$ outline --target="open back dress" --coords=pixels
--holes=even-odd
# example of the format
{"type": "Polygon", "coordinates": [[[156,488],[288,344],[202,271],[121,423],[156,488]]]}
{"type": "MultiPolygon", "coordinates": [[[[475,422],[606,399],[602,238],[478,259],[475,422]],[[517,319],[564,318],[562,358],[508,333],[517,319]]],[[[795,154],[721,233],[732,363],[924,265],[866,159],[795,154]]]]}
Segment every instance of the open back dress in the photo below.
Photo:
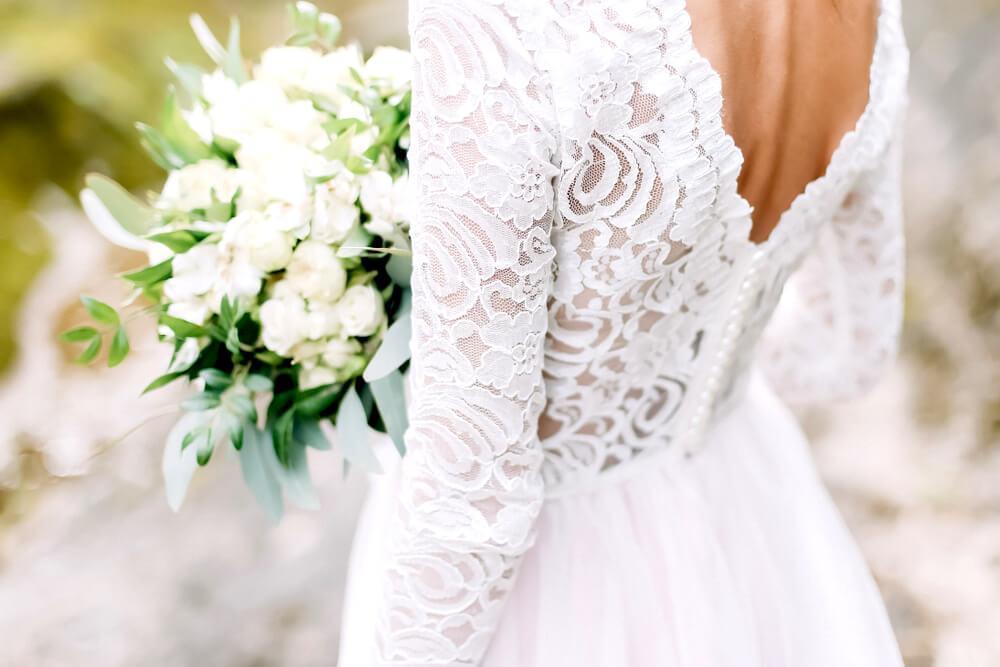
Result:
{"type": "Polygon", "coordinates": [[[737,190],[743,155],[723,126],[721,77],[696,49],[684,0],[414,0],[409,30],[416,62],[412,112],[411,179],[415,187],[412,362],[408,382],[410,419],[405,457],[373,481],[354,543],[342,631],[340,667],[380,665],[485,665],[489,667],[895,667],[902,664],[882,600],[858,549],[814,470],[807,443],[784,401],[816,401],[854,395],[872,384],[895,354],[901,318],[904,256],[900,195],[901,140],[908,62],[898,0],[881,0],[867,108],[836,149],[827,170],[796,198],[766,242],[751,242],[752,208],[737,190]]]}

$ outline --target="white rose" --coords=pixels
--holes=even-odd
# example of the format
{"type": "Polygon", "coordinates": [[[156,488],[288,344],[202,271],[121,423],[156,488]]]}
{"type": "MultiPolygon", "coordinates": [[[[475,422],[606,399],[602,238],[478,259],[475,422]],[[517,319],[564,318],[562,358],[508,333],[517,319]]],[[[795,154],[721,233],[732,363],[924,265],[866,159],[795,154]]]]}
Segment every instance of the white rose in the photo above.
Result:
{"type": "Polygon", "coordinates": [[[317,366],[310,368],[301,368],[299,372],[299,378],[298,383],[300,389],[305,390],[336,383],[338,380],[338,374],[333,370],[323,366],[317,366]]]}
{"type": "Polygon", "coordinates": [[[260,309],[260,318],[262,329],[262,336],[265,346],[269,349],[282,356],[288,356],[292,349],[305,338],[305,333],[307,322],[307,315],[304,301],[300,298],[286,297],[280,298],[273,298],[264,302],[260,309]]]}
{"type": "Polygon", "coordinates": [[[244,260],[257,269],[266,273],[279,270],[287,266],[292,257],[294,240],[291,235],[269,225],[267,219],[257,212],[249,211],[239,214],[229,222],[224,233],[223,241],[232,251],[232,257],[237,260],[244,260]]]}
{"type": "Polygon", "coordinates": [[[346,366],[362,352],[362,346],[356,339],[348,339],[332,338],[327,341],[322,352],[322,361],[327,367],[338,369],[346,366]]]}
{"type": "Polygon", "coordinates": [[[227,103],[238,95],[239,89],[239,85],[221,70],[218,69],[210,73],[203,75],[201,79],[201,94],[205,101],[210,105],[218,105],[227,103]]]}
{"type": "Polygon", "coordinates": [[[177,170],[170,172],[157,202],[157,207],[189,211],[208,207],[215,201],[230,202],[240,186],[241,175],[239,170],[230,168],[226,163],[215,159],[205,159],[177,170]]]}
{"type": "MultiPolygon", "coordinates": [[[[357,88],[358,84],[349,70],[353,69],[359,73],[363,72],[364,62],[359,44],[350,44],[323,55],[313,66],[303,80],[302,85],[309,92],[325,98],[329,102],[339,111],[342,105],[346,106],[354,102],[340,88],[341,84],[350,88],[357,88]]],[[[338,117],[344,117],[343,113],[338,113],[338,117]]]]}
{"type": "Polygon", "coordinates": [[[297,239],[302,239],[309,235],[310,227],[310,219],[312,215],[311,203],[308,199],[293,203],[282,201],[276,201],[269,204],[264,208],[263,215],[271,227],[290,234],[297,239]]]}
{"type": "Polygon", "coordinates": [[[219,262],[219,249],[216,244],[208,243],[202,243],[195,246],[186,252],[176,255],[172,263],[172,277],[163,283],[164,295],[170,302],[178,302],[189,301],[197,297],[201,297],[211,291],[217,281],[219,262]]]}
{"type": "Polygon", "coordinates": [[[208,320],[212,313],[206,300],[204,299],[191,299],[185,301],[170,303],[167,308],[167,314],[173,317],[181,319],[195,324],[202,325],[208,320]]]}
{"type": "Polygon", "coordinates": [[[376,332],[384,318],[384,305],[380,294],[371,285],[356,285],[347,289],[337,303],[338,314],[341,324],[341,332],[347,336],[367,336],[376,332]]]}
{"type": "Polygon", "coordinates": [[[341,297],[345,289],[347,274],[333,248],[325,243],[315,240],[308,240],[303,242],[296,248],[288,265],[286,274],[283,282],[293,288],[306,299],[331,303],[341,297]]]}
{"type": "Polygon", "coordinates": [[[317,185],[314,195],[314,206],[311,233],[312,238],[328,243],[340,243],[353,231],[360,221],[360,212],[355,203],[357,196],[356,186],[353,190],[344,187],[338,182],[339,178],[317,185]]]}
{"type": "Polygon", "coordinates": [[[265,128],[245,138],[235,153],[236,160],[243,171],[245,184],[239,200],[239,208],[244,209],[262,208],[271,201],[300,202],[306,200],[310,195],[306,172],[322,162],[322,158],[301,144],[291,142],[277,130],[265,128]]]}
{"type": "Polygon", "coordinates": [[[320,149],[329,144],[329,135],[322,125],[328,117],[316,109],[309,100],[297,100],[287,104],[279,110],[270,120],[270,126],[280,132],[288,142],[314,149],[320,149]]]}
{"type": "Polygon", "coordinates": [[[224,94],[208,108],[208,112],[214,135],[235,141],[241,144],[261,129],[271,126],[272,119],[276,118],[288,104],[288,99],[281,87],[271,82],[252,80],[239,86],[235,94],[224,94]]]}
{"type": "Polygon", "coordinates": [[[410,195],[408,179],[404,176],[395,181],[386,171],[374,171],[362,177],[360,197],[362,205],[372,218],[364,224],[367,231],[392,241],[401,240],[409,219],[410,195]]]}
{"type": "Polygon", "coordinates": [[[254,75],[256,79],[268,81],[278,85],[287,91],[301,87],[302,83],[308,74],[317,64],[321,57],[318,52],[310,48],[304,47],[289,46],[269,48],[261,54],[260,62],[254,69],[254,75]]]}
{"type": "Polygon", "coordinates": [[[332,305],[320,303],[321,304],[309,304],[307,331],[308,338],[312,340],[318,340],[323,339],[338,333],[340,329],[340,325],[339,314],[336,308],[332,305]]]}
{"type": "Polygon", "coordinates": [[[375,49],[365,65],[365,75],[376,87],[382,94],[388,97],[406,90],[409,86],[412,78],[413,60],[412,56],[409,52],[392,47],[380,46],[375,49]]]}

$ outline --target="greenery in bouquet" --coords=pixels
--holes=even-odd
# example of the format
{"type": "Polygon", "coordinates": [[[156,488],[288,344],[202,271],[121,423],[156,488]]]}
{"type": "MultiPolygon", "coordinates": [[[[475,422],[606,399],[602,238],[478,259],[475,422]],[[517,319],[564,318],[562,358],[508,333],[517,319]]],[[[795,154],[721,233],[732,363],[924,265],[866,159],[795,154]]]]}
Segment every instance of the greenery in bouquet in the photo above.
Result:
{"type": "Polygon", "coordinates": [[[221,44],[198,15],[191,18],[193,30],[216,67],[210,71],[167,60],[179,86],[168,93],[158,128],[138,124],[144,148],[168,174],[162,189],[143,202],[103,175],[90,175],[80,200],[91,222],[114,243],[145,252],[149,263],[122,276],[134,289],[123,313],[91,297],[82,300],[94,323],[65,332],[64,339],[84,345],[81,362],[95,361],[106,344],[109,365],[117,365],[130,351],[124,319],[139,312],[156,318],[160,340],[174,348],[169,368],[145,388],[147,392],[184,379],[195,391],[181,406],[184,413],[168,437],[163,462],[168,501],[177,510],[196,468],[207,464],[216,450],[230,445],[237,451],[246,482],[271,516],[280,517],[285,500],[309,508],[317,504],[307,465],[306,448],[329,449],[332,432],[346,462],[376,471],[379,466],[367,439],[369,427],[389,434],[402,455],[406,418],[403,374],[410,358],[407,149],[411,66],[409,53],[380,46],[366,60],[357,44],[339,45],[340,21],[302,1],[289,8],[294,32],[284,45],[268,49],[249,69],[240,51],[239,24],[234,18],[226,45],[221,44]]]}

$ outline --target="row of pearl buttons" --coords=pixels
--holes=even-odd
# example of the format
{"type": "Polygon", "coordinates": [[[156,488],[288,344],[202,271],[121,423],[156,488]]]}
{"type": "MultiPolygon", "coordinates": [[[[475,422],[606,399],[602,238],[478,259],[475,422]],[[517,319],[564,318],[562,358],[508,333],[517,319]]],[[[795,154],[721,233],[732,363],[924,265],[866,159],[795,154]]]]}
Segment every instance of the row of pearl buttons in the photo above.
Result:
{"type": "Polygon", "coordinates": [[[690,457],[703,447],[710,414],[720,389],[723,377],[732,364],[740,334],[750,314],[750,309],[754,295],[759,287],[765,253],[757,249],[751,257],[738,290],[714,358],[689,423],[685,439],[686,445],[686,455],[690,457]]]}

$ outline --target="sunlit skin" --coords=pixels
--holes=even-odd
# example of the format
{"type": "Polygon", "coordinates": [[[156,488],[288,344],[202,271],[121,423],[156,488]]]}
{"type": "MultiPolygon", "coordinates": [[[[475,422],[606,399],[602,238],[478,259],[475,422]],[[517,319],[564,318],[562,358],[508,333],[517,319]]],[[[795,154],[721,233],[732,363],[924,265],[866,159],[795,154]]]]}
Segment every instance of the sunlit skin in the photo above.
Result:
{"type": "Polygon", "coordinates": [[[725,128],[744,153],[745,163],[739,182],[740,193],[754,206],[752,240],[758,244],[768,238],[782,215],[811,180],[821,177],[842,137],[854,128],[868,102],[870,68],[877,30],[878,0],[688,0],[696,46],[722,76],[725,128]]]}

